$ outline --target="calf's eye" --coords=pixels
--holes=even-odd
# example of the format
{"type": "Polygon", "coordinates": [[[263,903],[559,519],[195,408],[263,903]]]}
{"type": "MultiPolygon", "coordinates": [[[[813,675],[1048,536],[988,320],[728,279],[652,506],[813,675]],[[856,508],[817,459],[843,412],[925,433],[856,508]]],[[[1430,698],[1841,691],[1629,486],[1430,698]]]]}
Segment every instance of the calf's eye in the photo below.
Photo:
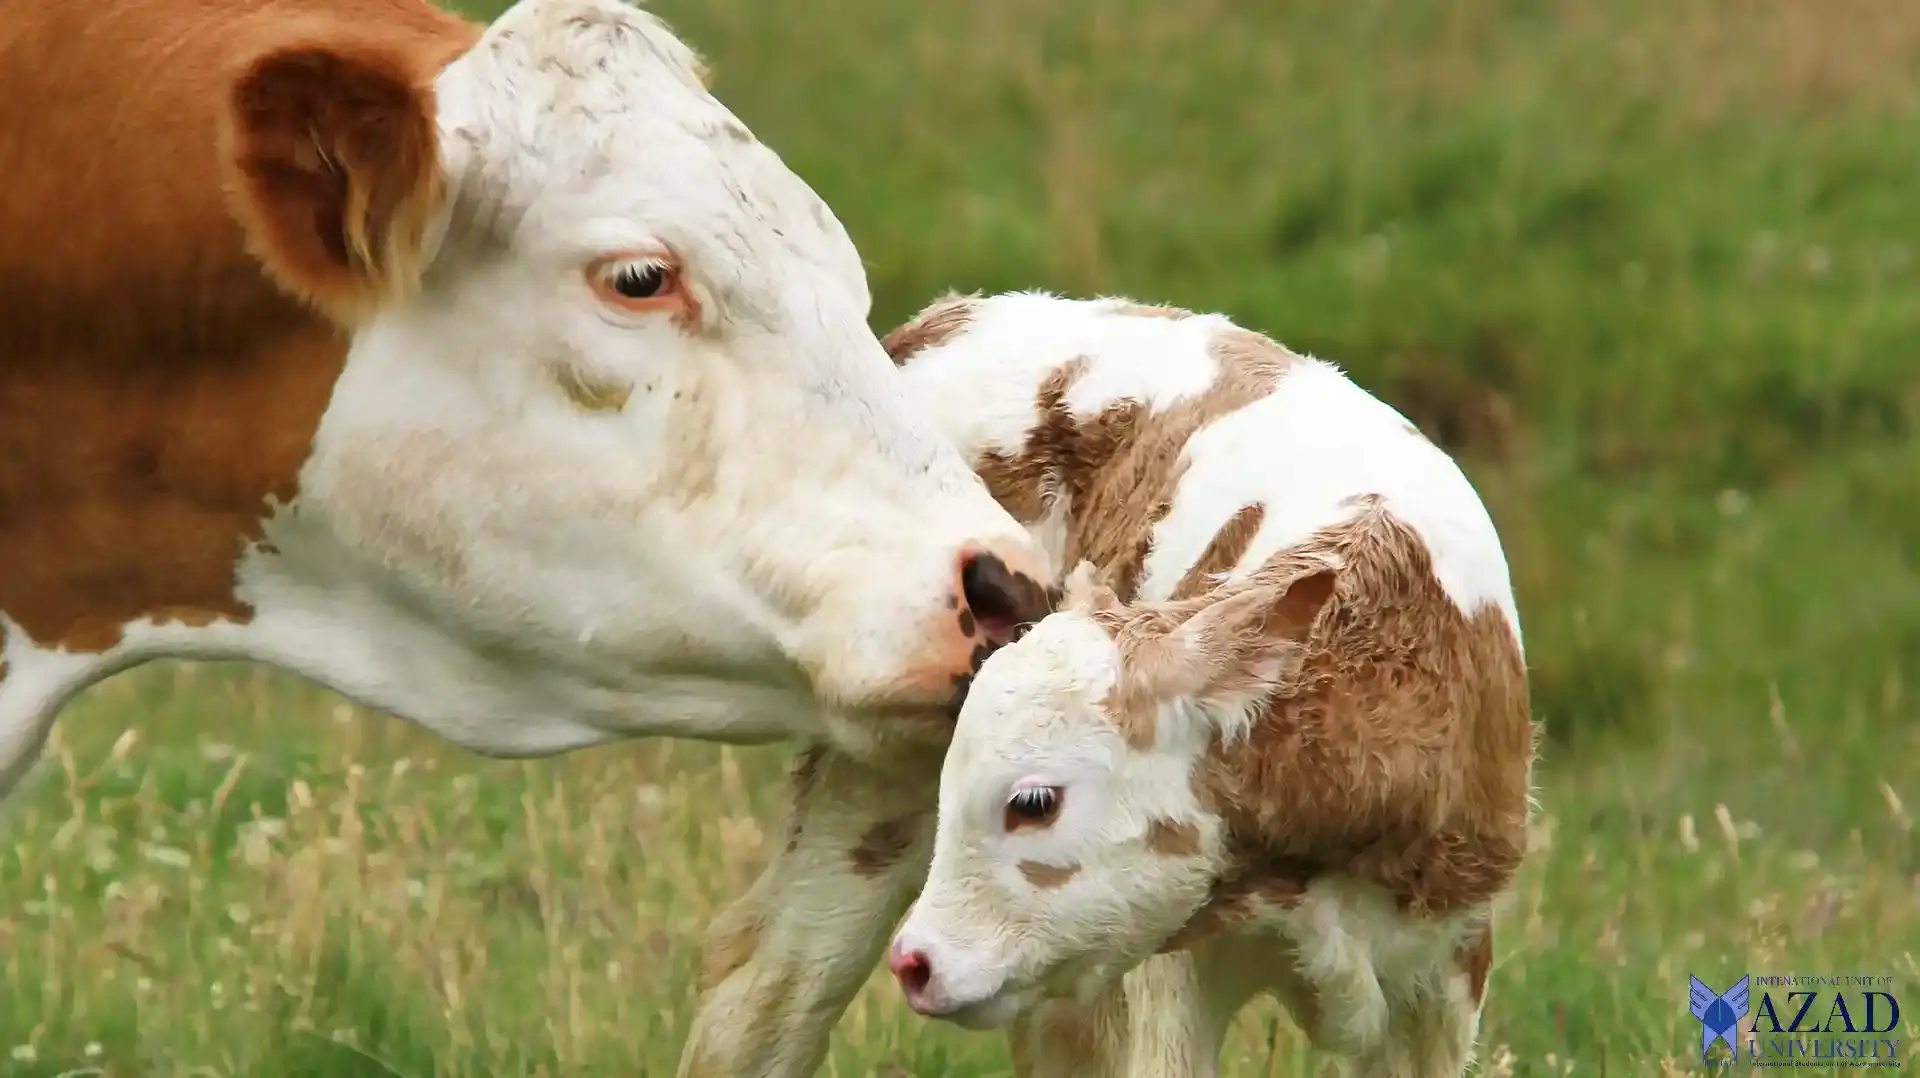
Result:
{"type": "Polygon", "coordinates": [[[1062,800],[1062,792],[1058,787],[1042,786],[1032,786],[1016,789],[1007,802],[1004,815],[1004,828],[1009,832],[1025,829],[1041,828],[1050,825],[1058,816],[1062,800]]]}

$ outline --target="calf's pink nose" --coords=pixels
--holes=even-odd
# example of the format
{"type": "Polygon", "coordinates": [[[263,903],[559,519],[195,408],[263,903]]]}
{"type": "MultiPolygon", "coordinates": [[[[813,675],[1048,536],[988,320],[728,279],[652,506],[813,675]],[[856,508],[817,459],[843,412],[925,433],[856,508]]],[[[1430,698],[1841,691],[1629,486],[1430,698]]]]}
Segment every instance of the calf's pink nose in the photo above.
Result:
{"type": "Polygon", "coordinates": [[[916,997],[926,989],[932,978],[931,963],[924,951],[916,949],[904,950],[897,944],[889,952],[887,962],[888,967],[909,997],[916,997]]]}

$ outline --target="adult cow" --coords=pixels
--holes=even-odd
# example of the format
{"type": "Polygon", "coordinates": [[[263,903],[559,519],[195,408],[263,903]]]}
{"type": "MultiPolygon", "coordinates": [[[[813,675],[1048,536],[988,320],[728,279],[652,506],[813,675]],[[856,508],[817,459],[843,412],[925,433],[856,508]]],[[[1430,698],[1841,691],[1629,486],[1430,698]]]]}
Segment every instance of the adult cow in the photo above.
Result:
{"type": "MultiPolygon", "coordinates": [[[[642,734],[747,742],[795,738],[847,749],[891,728],[947,731],[946,719],[984,653],[1042,610],[1043,572],[1024,533],[948,446],[911,415],[866,317],[870,299],[858,254],[829,208],[705,90],[694,54],[651,16],[612,0],[525,0],[485,29],[415,0],[0,0],[0,423],[0,794],[19,783],[68,698],[107,675],[157,657],[244,658],[279,665],[492,756],[536,756],[642,734]]],[[[783,998],[801,1012],[780,1067],[817,1056],[838,995],[850,994],[884,942],[885,926],[866,926],[824,982],[816,969],[833,933],[757,949],[729,930],[715,961],[737,987],[813,978],[783,998]]],[[[822,748],[794,840],[804,849],[811,804],[832,805],[834,829],[884,826],[885,781],[822,748]]],[[[720,984],[689,1055],[689,1070],[755,1071],[723,1034],[747,990],[720,984]]],[[[823,890],[858,873],[843,854],[810,870],[823,890]]]]}

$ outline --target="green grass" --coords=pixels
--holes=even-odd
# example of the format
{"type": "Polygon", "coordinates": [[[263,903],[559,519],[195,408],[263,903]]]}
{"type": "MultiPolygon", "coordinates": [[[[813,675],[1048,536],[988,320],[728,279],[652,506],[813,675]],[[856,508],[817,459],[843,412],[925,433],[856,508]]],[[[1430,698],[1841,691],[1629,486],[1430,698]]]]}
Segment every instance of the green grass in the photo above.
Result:
{"type": "MultiPolygon", "coordinates": [[[[1219,311],[1341,364],[1459,453],[1501,525],[1516,574],[1544,743],[1541,842],[1502,927],[1482,1053],[1489,1075],[1673,1075],[1697,1069],[1697,1026],[1685,1009],[1688,972],[1721,986],[1741,972],[1888,975],[1904,990],[1906,1038],[1920,1037],[1920,850],[1902,801],[1920,797],[1920,272],[1911,225],[1920,178],[1920,7],[1897,0],[1431,0],[1316,2],[1001,0],[816,4],[661,0],[659,8],[714,61],[718,92],[834,204],[868,258],[883,330],[947,287],[1107,292],[1219,311]]],[[[9,807],[0,838],[0,1075],[670,1075],[688,1021],[699,926],[750,880],[778,823],[782,753],[660,742],[526,765],[480,761],[263,671],[157,666],[94,689],[68,713],[46,775],[9,807]]],[[[876,977],[838,1028],[829,1075],[1006,1074],[1002,1042],[916,1021],[876,977]]],[[[1229,1076],[1320,1074],[1286,1021],[1261,1005],[1245,1013],[1227,1048],[1229,1076]]]]}

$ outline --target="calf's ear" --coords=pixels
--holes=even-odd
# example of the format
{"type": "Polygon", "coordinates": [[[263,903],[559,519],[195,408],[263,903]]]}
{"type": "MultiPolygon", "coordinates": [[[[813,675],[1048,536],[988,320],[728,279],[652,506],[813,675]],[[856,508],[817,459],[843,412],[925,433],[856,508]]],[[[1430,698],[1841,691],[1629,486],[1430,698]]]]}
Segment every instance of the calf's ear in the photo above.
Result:
{"type": "Polygon", "coordinates": [[[418,39],[362,37],[333,27],[293,28],[260,45],[234,72],[228,86],[221,135],[228,194],[254,253],[283,288],[347,326],[361,322],[381,301],[404,297],[417,287],[423,268],[426,232],[448,188],[439,157],[433,79],[446,57],[417,47],[418,39]]]}
{"type": "Polygon", "coordinates": [[[1190,690],[1202,696],[1210,693],[1237,694],[1269,691],[1297,669],[1306,656],[1305,646],[1318,616],[1333,596],[1338,573],[1333,567],[1317,568],[1284,583],[1255,585],[1203,609],[1174,631],[1173,635],[1204,685],[1190,690]]]}
{"type": "Polygon", "coordinates": [[[1060,599],[1057,605],[1061,608],[1087,614],[1115,613],[1124,608],[1113,589],[1101,582],[1091,561],[1082,559],[1063,581],[1060,599]]]}

